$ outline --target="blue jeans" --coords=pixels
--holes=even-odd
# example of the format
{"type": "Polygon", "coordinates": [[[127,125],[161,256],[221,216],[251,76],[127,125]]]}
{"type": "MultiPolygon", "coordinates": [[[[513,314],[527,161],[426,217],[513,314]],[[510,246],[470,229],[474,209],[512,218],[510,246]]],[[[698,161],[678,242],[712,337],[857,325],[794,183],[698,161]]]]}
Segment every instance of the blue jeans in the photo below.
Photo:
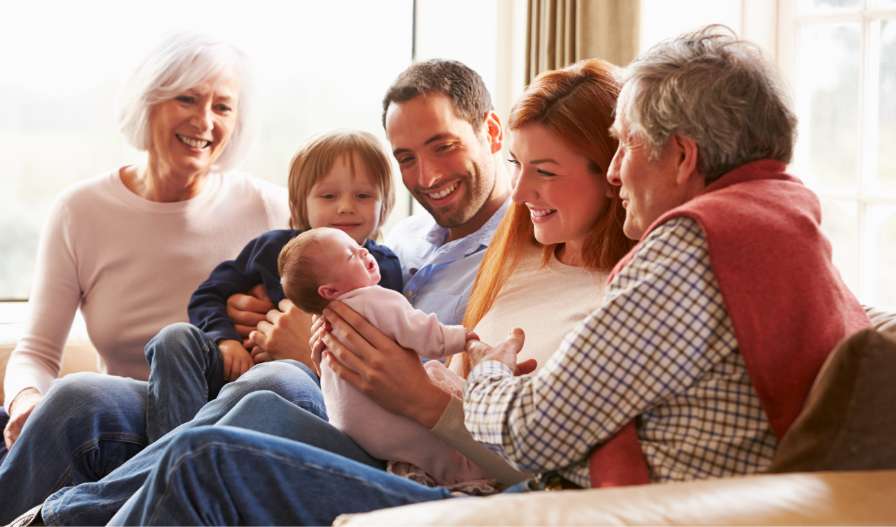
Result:
{"type": "Polygon", "coordinates": [[[225,415],[215,420],[209,418],[221,414],[214,409],[232,386],[242,381],[242,376],[237,382],[226,385],[218,399],[206,405],[192,422],[172,432],[147,448],[99,482],[83,484],[63,489],[50,496],[43,504],[42,513],[45,523],[49,525],[75,524],[85,525],[105,524],[126,501],[141,488],[162,456],[168,452],[171,444],[176,443],[197,424],[213,422],[220,426],[245,428],[265,434],[277,436],[319,447],[382,470],[385,464],[370,457],[347,436],[327,423],[321,415],[299,407],[272,392],[260,391],[247,395],[225,415]]]}
{"type": "MultiPolygon", "coordinates": [[[[9,416],[4,408],[0,405],[0,431],[4,430],[9,420],[9,416]]],[[[0,441],[0,464],[2,462],[8,452],[5,445],[5,441],[0,441]]]]}
{"type": "MultiPolygon", "coordinates": [[[[147,383],[126,378],[97,374],[80,373],[67,376],[54,382],[47,394],[26,423],[19,438],[0,466],[0,522],[4,524],[61,488],[102,480],[148,445],[146,426],[147,383]]],[[[185,427],[214,423],[247,394],[259,390],[272,391],[317,415],[326,416],[317,379],[304,365],[294,361],[278,361],[256,365],[236,381],[225,386],[214,401],[207,404],[194,420],[180,426],[185,427]]],[[[113,513],[124,500],[113,498],[108,505],[101,500],[96,505],[98,511],[110,506],[113,513]]],[[[182,325],[182,332],[199,332],[191,326],[182,325]]],[[[96,523],[89,521],[72,521],[85,524],[96,523]]]]}
{"type": "Polygon", "coordinates": [[[221,355],[215,343],[196,327],[185,323],[176,323],[165,327],[148,342],[144,351],[150,370],[148,380],[146,411],[146,431],[149,443],[153,443],[168,432],[193,418],[206,403],[216,397],[225,382],[221,355]]]}
{"type": "Polygon", "coordinates": [[[196,428],[180,433],[169,443],[143,486],[111,520],[110,525],[144,525],[163,524],[204,525],[285,524],[330,525],[336,516],[343,513],[362,512],[412,503],[449,498],[451,493],[445,488],[431,488],[307,444],[260,433],[226,426],[196,428]]]}

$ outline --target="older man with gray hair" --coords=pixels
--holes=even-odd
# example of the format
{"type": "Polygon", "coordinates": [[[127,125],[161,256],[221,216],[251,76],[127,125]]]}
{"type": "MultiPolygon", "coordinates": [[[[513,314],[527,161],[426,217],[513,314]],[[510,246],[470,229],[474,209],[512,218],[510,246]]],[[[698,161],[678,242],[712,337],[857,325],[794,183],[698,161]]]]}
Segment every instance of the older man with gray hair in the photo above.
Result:
{"type": "Polygon", "coordinates": [[[466,424],[476,439],[500,447],[508,458],[528,471],[554,467],[561,478],[584,487],[717,477],[758,472],[769,466],[778,442],[799,413],[822,362],[840,340],[870,323],[832,264],[830,245],[821,232],[818,198],[785,169],[793,150],[796,120],[778,82],[758,50],[717,25],[656,45],[628,67],[612,130],[620,144],[607,177],[619,189],[626,209],[625,234],[640,242],[612,272],[605,303],[568,336],[551,361],[532,377],[513,377],[514,354],[522,343],[521,333],[495,348],[481,351],[482,359],[469,375],[465,397],[466,424]]]}

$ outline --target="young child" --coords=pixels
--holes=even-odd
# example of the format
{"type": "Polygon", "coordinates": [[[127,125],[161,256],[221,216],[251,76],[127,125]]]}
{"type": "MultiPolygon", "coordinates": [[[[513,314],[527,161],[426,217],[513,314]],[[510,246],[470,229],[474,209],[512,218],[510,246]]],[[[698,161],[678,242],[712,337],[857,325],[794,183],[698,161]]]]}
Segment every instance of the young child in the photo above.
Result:
{"type": "Polygon", "coordinates": [[[177,401],[172,388],[164,386],[167,377],[155,368],[152,353],[146,353],[150,366],[147,430],[152,441],[193,416],[205,402],[216,397],[223,384],[234,380],[254,365],[253,359],[227,314],[227,297],[237,293],[244,293],[260,283],[275,306],[285,298],[278,273],[277,258],[285,244],[307,228],[332,227],[363,246],[381,268],[380,286],[396,291],[402,291],[402,275],[398,259],[388,248],[374,243],[381,225],[390,212],[394,199],[390,161],[374,135],[365,132],[341,131],[323,135],[312,141],[298,151],[291,162],[288,184],[291,215],[290,229],[269,231],[248,243],[235,260],[226,261],[217,266],[192,295],[188,308],[190,322],[203,331],[217,347],[210,352],[221,354],[201,365],[207,386],[186,387],[195,407],[175,415],[168,408],[184,408],[184,388],[178,387],[177,401]]]}
{"type": "MultiPolygon", "coordinates": [[[[441,359],[464,350],[466,341],[477,338],[461,325],[442,325],[434,314],[427,314],[414,308],[402,294],[378,286],[380,270],[375,259],[344,232],[329,228],[317,228],[302,233],[285,245],[279,257],[278,266],[285,295],[304,311],[319,314],[330,301],[339,300],[347,304],[404,347],[414,350],[423,357],[441,359]]],[[[490,478],[481,468],[416,422],[388,411],[339,378],[325,360],[321,365],[321,385],[330,423],[347,434],[372,456],[382,459],[407,463],[420,468],[439,485],[448,485],[490,478]]],[[[457,397],[462,397],[464,380],[445,367],[439,360],[425,362],[424,367],[437,386],[457,397]]]]}

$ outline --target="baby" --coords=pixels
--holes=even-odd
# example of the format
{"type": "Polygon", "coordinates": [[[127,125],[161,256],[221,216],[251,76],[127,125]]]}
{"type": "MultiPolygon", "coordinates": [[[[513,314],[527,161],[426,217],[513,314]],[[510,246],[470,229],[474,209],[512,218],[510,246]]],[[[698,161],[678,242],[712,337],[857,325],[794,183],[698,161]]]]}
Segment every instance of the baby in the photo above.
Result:
{"type": "MultiPolygon", "coordinates": [[[[434,314],[427,314],[413,308],[401,293],[375,285],[380,281],[379,266],[367,251],[343,232],[332,228],[317,228],[304,232],[286,244],[279,255],[278,266],[285,295],[304,311],[319,314],[330,301],[339,300],[347,304],[404,347],[414,350],[425,358],[442,358],[463,351],[467,340],[476,337],[462,326],[441,324],[434,314]]],[[[339,377],[324,362],[321,367],[321,385],[330,422],[348,435],[370,454],[380,459],[409,463],[423,470],[442,486],[489,478],[481,468],[416,422],[382,408],[339,377]]],[[[428,374],[437,386],[456,397],[462,397],[464,380],[438,361],[434,360],[423,364],[428,374]]]]}

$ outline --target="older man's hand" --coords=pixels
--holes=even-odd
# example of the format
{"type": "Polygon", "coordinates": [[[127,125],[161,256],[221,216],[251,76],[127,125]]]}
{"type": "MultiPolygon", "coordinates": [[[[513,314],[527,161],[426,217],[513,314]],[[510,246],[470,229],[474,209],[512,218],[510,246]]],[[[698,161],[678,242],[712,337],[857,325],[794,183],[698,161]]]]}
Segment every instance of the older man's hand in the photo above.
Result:
{"type": "Polygon", "coordinates": [[[516,375],[522,375],[533,372],[538,362],[534,359],[529,359],[518,364],[517,356],[524,346],[525,334],[521,328],[514,328],[508,338],[493,347],[476,339],[467,340],[465,350],[469,354],[473,368],[482,361],[494,360],[506,365],[516,375]]]}

